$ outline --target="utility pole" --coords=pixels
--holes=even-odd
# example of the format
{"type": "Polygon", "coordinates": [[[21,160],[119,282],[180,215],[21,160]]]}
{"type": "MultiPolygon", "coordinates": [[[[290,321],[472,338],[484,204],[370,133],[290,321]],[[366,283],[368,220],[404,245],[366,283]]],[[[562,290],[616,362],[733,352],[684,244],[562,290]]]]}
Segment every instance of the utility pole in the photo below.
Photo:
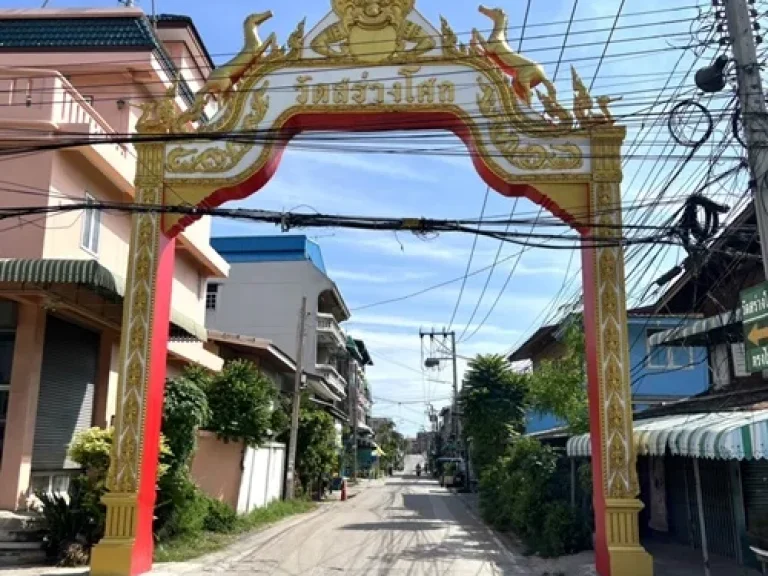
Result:
{"type": "Polygon", "coordinates": [[[455,332],[451,331],[450,335],[452,346],[451,345],[452,359],[453,390],[452,397],[452,431],[458,444],[460,432],[458,409],[458,381],[457,360],[456,349],[455,332]]]}
{"type": "Polygon", "coordinates": [[[425,361],[426,367],[433,367],[438,365],[440,360],[451,360],[453,377],[452,386],[451,428],[451,432],[456,442],[458,442],[458,435],[459,433],[457,407],[458,397],[458,378],[455,331],[435,331],[434,329],[429,332],[420,331],[419,335],[421,339],[428,335],[432,340],[436,336],[451,338],[451,358],[429,358],[425,361]]]}
{"type": "MultiPolygon", "coordinates": [[[[352,408],[351,412],[353,433],[353,452],[352,475],[353,482],[357,480],[358,454],[358,412],[359,376],[356,370],[350,370],[352,377],[351,379],[353,383],[352,390],[352,408]]],[[[354,359],[350,359],[350,365],[354,365],[355,361],[354,359]]]]}
{"type": "Polygon", "coordinates": [[[295,466],[298,438],[298,431],[300,411],[301,392],[301,388],[303,373],[303,354],[305,331],[307,299],[305,295],[302,299],[298,324],[296,370],[294,384],[294,390],[292,402],[292,414],[287,467],[286,484],[285,491],[286,499],[290,500],[294,498],[294,490],[295,466]]]}
{"type": "Polygon", "coordinates": [[[768,116],[761,82],[760,65],[757,56],[751,10],[746,0],[724,0],[724,5],[729,37],[731,41],[738,82],[738,92],[742,121],[744,129],[752,181],[754,202],[763,263],[766,279],[768,279],[768,116]]]}

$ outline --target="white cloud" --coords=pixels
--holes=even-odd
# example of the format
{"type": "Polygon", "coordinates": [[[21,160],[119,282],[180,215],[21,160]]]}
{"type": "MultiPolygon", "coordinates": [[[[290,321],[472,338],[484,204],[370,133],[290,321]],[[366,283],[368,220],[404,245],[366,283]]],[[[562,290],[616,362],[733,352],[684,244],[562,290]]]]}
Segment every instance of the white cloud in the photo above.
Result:
{"type": "MultiPolygon", "coordinates": [[[[396,327],[411,329],[427,329],[440,323],[435,321],[424,318],[420,319],[410,317],[390,315],[368,314],[353,314],[353,318],[346,322],[345,326],[373,326],[396,327]]],[[[518,330],[505,328],[488,324],[484,324],[477,333],[481,334],[493,334],[502,336],[513,337],[520,336],[521,332],[518,330]]],[[[479,324],[473,324],[468,327],[468,332],[475,330],[479,324]]]]}
{"type": "Polygon", "coordinates": [[[440,179],[438,175],[427,171],[411,169],[400,161],[393,161],[387,157],[373,155],[370,159],[347,152],[316,152],[288,149],[286,155],[298,156],[301,161],[307,161],[326,166],[334,166],[354,171],[359,171],[380,176],[385,176],[397,180],[402,180],[434,183],[440,179]]]}
{"type": "Polygon", "coordinates": [[[353,282],[380,284],[391,284],[394,282],[408,282],[416,280],[423,280],[432,277],[433,273],[425,272],[404,271],[397,269],[392,269],[388,273],[383,271],[379,272],[358,271],[346,270],[330,270],[328,274],[333,280],[345,280],[353,282]]]}
{"type": "MultiPolygon", "coordinates": [[[[465,265],[470,254],[472,241],[470,236],[444,235],[427,239],[422,239],[415,237],[410,233],[399,233],[363,232],[350,230],[341,235],[337,236],[335,240],[353,249],[369,252],[375,252],[385,256],[400,257],[411,259],[420,258],[445,262],[454,262],[465,265]]],[[[498,248],[491,243],[479,243],[474,253],[473,261],[480,262],[487,260],[489,265],[495,256],[498,248]]]]}

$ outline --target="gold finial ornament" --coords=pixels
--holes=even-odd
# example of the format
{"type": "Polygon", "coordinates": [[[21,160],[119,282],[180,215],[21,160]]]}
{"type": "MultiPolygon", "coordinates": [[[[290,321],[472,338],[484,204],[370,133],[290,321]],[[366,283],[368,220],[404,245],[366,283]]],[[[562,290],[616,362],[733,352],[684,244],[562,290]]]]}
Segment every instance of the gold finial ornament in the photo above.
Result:
{"type": "Polygon", "coordinates": [[[574,67],[571,67],[574,96],[574,113],[579,123],[580,127],[585,128],[596,125],[602,124],[613,125],[615,120],[608,106],[613,102],[621,100],[621,97],[612,98],[608,96],[599,96],[596,99],[600,112],[593,111],[594,101],[589,91],[576,71],[574,67]]]}
{"type": "Polygon", "coordinates": [[[414,59],[436,47],[436,40],[420,26],[406,19],[415,7],[415,0],[331,0],[332,10],[340,20],[323,29],[311,42],[311,48],[320,55],[332,58],[339,58],[371,64],[389,61],[414,59]],[[407,43],[415,44],[408,49],[407,43]]]}
{"type": "Polygon", "coordinates": [[[548,81],[546,85],[549,91],[545,94],[536,89],[536,94],[546,113],[553,121],[557,121],[558,127],[571,128],[574,120],[572,114],[558,102],[556,95],[557,94],[555,86],[548,81]]]}
{"type": "Polygon", "coordinates": [[[181,77],[177,75],[169,88],[166,89],[164,96],[160,99],[138,105],[138,108],[142,110],[142,114],[137,121],[136,126],[137,132],[146,134],[155,133],[167,133],[172,127],[175,121],[177,112],[175,100],[177,95],[178,85],[181,77]]]}
{"type": "Polygon", "coordinates": [[[574,96],[574,113],[581,127],[586,128],[592,123],[593,107],[593,100],[587,88],[573,66],[571,67],[572,77],[572,81],[574,96]]]}
{"type": "Polygon", "coordinates": [[[598,106],[602,113],[601,121],[610,124],[614,124],[615,120],[612,113],[609,108],[609,105],[613,102],[622,100],[622,96],[616,97],[611,97],[603,95],[596,98],[598,106]]]}
{"type": "Polygon", "coordinates": [[[288,49],[286,55],[286,59],[291,60],[300,59],[304,45],[306,18],[304,18],[297,26],[293,33],[289,37],[286,44],[288,49]]]}

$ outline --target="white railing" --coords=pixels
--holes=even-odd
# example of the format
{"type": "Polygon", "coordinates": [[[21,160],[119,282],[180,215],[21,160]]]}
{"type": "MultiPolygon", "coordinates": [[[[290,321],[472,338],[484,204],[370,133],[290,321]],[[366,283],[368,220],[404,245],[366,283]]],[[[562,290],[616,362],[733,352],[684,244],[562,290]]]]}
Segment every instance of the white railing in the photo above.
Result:
{"type": "Polygon", "coordinates": [[[340,347],[344,347],[346,344],[346,337],[336,321],[332,314],[322,313],[317,313],[317,330],[320,332],[332,335],[336,342],[340,347]]]}
{"type": "Polygon", "coordinates": [[[343,397],[346,397],[347,382],[338,372],[333,366],[326,364],[318,364],[316,367],[317,371],[325,378],[329,385],[333,388],[335,392],[343,397]]]}
{"type": "MultiPolygon", "coordinates": [[[[94,146],[106,163],[117,169],[125,179],[132,183],[135,172],[135,155],[128,144],[104,142],[111,136],[116,135],[116,130],[108,123],[70,82],[57,71],[31,68],[0,68],[0,125],[12,126],[26,122],[39,122],[49,125],[55,130],[64,130],[70,132],[78,132],[94,138],[94,146]]],[[[19,137],[30,138],[27,134],[20,130],[19,137]]]]}

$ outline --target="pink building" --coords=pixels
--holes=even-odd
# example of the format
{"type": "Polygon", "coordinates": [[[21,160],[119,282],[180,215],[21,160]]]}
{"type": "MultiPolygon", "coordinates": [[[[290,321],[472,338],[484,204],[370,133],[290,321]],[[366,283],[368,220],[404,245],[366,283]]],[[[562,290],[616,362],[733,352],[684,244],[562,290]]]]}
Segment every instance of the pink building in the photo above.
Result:
{"type": "MultiPolygon", "coordinates": [[[[114,412],[118,344],[128,251],[129,215],[118,211],[81,210],[0,221],[0,442],[0,511],[23,508],[30,489],[65,489],[73,463],[66,458],[67,446],[75,432],[94,425],[108,426],[114,412]]],[[[0,149],[18,144],[22,140],[33,145],[67,138],[132,133],[140,111],[134,105],[163,94],[179,71],[182,77],[177,104],[183,110],[214,66],[192,22],[186,17],[162,16],[153,24],[140,9],[122,8],[101,10],[0,10],[0,149]]],[[[3,157],[0,166],[0,207],[34,206],[47,207],[86,202],[131,202],[134,197],[135,152],[129,144],[101,144],[3,157]]],[[[210,221],[203,219],[183,233],[177,245],[169,351],[169,376],[190,361],[217,370],[222,364],[221,358],[204,347],[206,279],[227,277],[228,265],[209,245],[210,221]]]]}

